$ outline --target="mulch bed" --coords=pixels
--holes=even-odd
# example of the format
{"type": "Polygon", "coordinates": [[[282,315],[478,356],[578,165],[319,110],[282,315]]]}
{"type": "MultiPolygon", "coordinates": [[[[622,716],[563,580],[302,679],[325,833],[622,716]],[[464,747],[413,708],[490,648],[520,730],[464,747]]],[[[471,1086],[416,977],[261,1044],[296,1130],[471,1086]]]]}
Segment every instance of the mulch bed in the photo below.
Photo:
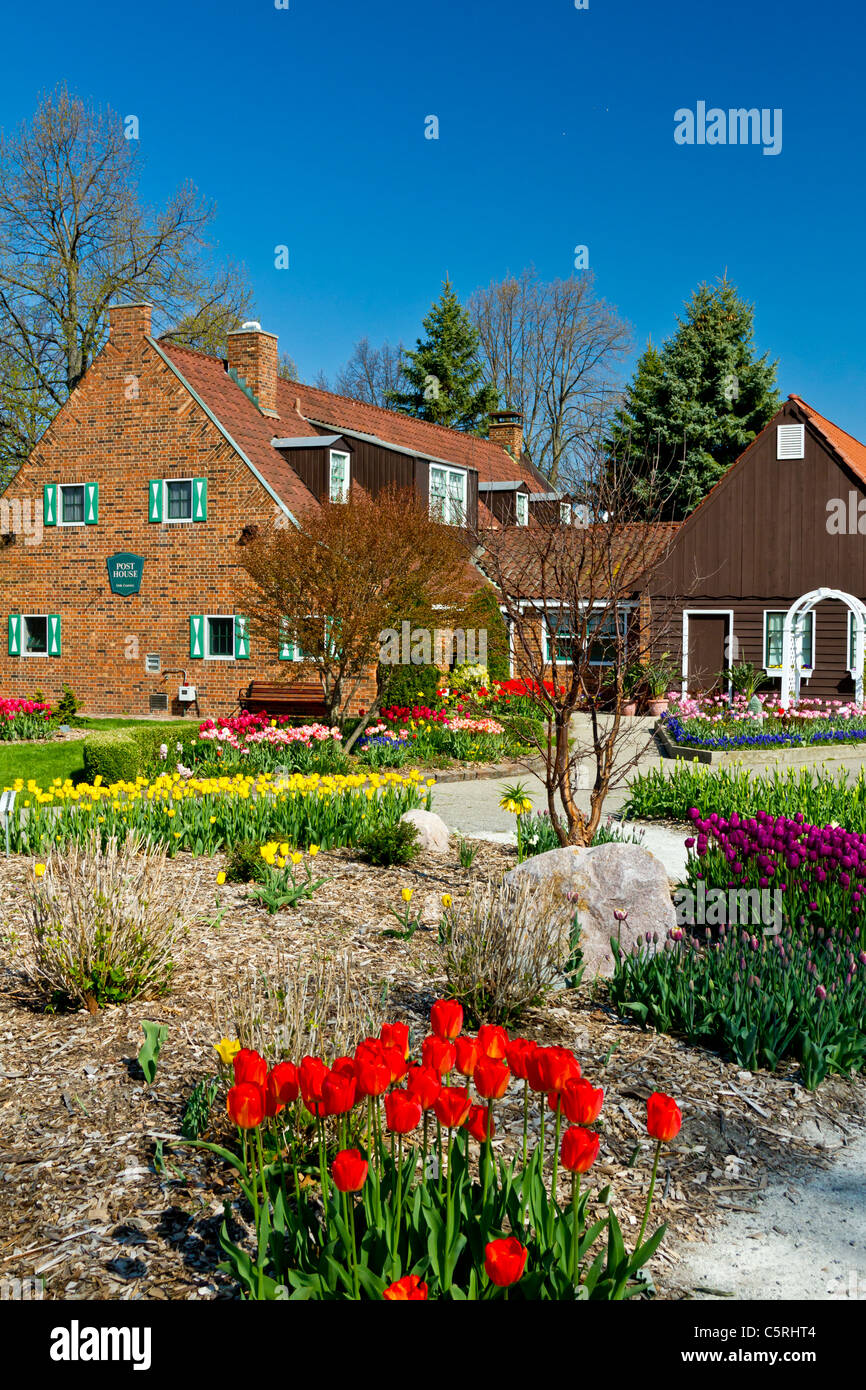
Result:
{"type": "MultiPolygon", "coordinates": [[[[456,856],[420,856],[410,868],[376,869],[362,863],[349,850],[320,855],[316,869],[333,876],[311,902],[273,916],[247,899],[243,886],[214,886],[219,862],[178,856],[173,865],[179,880],[191,876],[200,883],[201,920],[190,932],[169,997],[104,1009],[101,1013],[46,1014],[26,975],[27,944],[21,907],[31,860],[0,860],[0,1182],[0,1279],[43,1278],[47,1299],[228,1299],[238,1297],[235,1285],[217,1270],[223,1202],[236,1199],[236,1186],[224,1167],[200,1150],[170,1148],[195,1081],[216,1071],[213,1045],[224,1031],[218,1001],[244,972],[272,967],[275,960],[350,949],[357,977],[388,989],[388,1014],[409,1020],[418,1036],[425,1032],[430,1005],[446,988],[436,929],[443,891],[458,896],[473,876],[497,876],[515,861],[512,848],[483,843],[471,871],[459,869],[456,856]],[[141,1019],[166,1023],[168,1031],[154,1084],[147,1087],[135,1059],[142,1042],[141,1019]],[[408,941],[385,937],[403,888],[412,886],[425,928],[408,941]],[[225,912],[216,926],[216,899],[225,912]]],[[[661,1297],[680,1297],[676,1255],[683,1242],[699,1240],[726,1211],[746,1207],[774,1175],[792,1178],[832,1159],[832,1150],[861,1129],[866,1110],[866,1082],[830,1078],[815,1096],[798,1085],[796,1066],[773,1075],[745,1073],[714,1055],[624,1022],[607,1004],[604,987],[557,995],[524,1020],[521,1033],[574,1047],[590,1080],[605,1087],[601,1157],[591,1177],[596,1191],[608,1182],[627,1240],[637,1238],[651,1155],[644,1124],[644,1098],[656,1088],[677,1096],[685,1116],[681,1135],[664,1151],[653,1218],[671,1228],[651,1267],[661,1297]]],[[[515,1087],[514,1100],[497,1107],[497,1148],[511,1153],[521,1141],[522,1096],[515,1087]]],[[[243,1216],[235,1204],[235,1237],[243,1232],[243,1216]]]]}

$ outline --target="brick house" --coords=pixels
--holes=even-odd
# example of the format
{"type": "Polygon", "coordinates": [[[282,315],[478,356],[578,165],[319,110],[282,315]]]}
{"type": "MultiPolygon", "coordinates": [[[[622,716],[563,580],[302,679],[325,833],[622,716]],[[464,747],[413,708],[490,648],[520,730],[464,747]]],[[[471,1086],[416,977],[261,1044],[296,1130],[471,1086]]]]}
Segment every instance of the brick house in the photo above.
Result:
{"type": "Polygon", "coordinates": [[[249,622],[249,593],[237,553],[251,529],[294,524],[312,509],[345,499],[352,488],[412,487],[446,523],[520,528],[560,501],[523,453],[521,418],[510,410],[493,417],[489,439],[481,439],[277,377],[277,338],[252,323],[229,335],[226,361],[151,337],[151,306],[131,303],[110,310],[110,337],[0,501],[0,606],[9,638],[0,644],[0,691],[21,697],[39,690],[54,701],[69,684],[89,713],[143,715],[160,710],[204,717],[232,711],[251,679],[289,680],[293,652],[264,650],[249,622]],[[195,703],[178,700],[180,686],[195,687],[195,703]]]}

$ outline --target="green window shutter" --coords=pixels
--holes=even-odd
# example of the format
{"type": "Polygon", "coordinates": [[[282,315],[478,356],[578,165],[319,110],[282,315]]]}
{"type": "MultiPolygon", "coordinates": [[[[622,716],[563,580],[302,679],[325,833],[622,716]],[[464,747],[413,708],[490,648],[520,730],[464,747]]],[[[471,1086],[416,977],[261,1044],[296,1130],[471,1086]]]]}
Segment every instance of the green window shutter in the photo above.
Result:
{"type": "Polygon", "coordinates": [[[96,524],[98,520],[98,483],[94,482],[85,484],[85,515],[84,519],[86,524],[96,524]]]}
{"type": "Polygon", "coordinates": [[[204,615],[190,615],[190,657],[204,658],[204,615]]]}
{"type": "Polygon", "coordinates": [[[288,629],[288,622],[286,619],[282,625],[282,631],[280,635],[279,646],[279,659],[287,661],[300,661],[303,659],[299,644],[292,639],[288,629]]]}
{"type": "Polygon", "coordinates": [[[21,653],[21,642],[22,616],[19,614],[10,614],[8,621],[8,650],[10,656],[19,656],[21,653]]]}
{"type": "Polygon", "coordinates": [[[163,479],[154,479],[149,482],[149,492],[148,515],[149,522],[162,522],[163,516],[163,479]]]}
{"type": "Polygon", "coordinates": [[[43,521],[45,526],[55,526],[57,522],[57,512],[58,490],[57,484],[52,483],[43,485],[43,521]]]}
{"type": "Polygon", "coordinates": [[[193,521],[203,521],[207,519],[207,478],[193,478],[193,504],[192,517],[193,521]]]}
{"type": "Polygon", "coordinates": [[[61,620],[60,615],[52,614],[47,617],[48,639],[48,655],[58,657],[61,655],[61,620]]]}
{"type": "Polygon", "coordinates": [[[234,621],[235,649],[235,659],[249,659],[250,650],[248,620],[245,616],[235,615],[234,621]]]}

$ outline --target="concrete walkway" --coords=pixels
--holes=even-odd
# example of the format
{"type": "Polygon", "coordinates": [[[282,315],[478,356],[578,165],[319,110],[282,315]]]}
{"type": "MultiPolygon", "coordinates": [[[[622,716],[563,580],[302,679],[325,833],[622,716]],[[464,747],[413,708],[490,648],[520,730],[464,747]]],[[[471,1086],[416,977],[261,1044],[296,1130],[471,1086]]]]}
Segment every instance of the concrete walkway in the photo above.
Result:
{"type": "MultiPolygon", "coordinates": [[[[512,844],[516,842],[514,815],[500,808],[499,803],[507,786],[521,780],[538,812],[546,809],[546,796],[542,782],[530,772],[500,780],[483,779],[446,783],[436,787],[433,793],[433,810],[442,817],[451,830],[467,837],[512,844]]],[[[687,855],[684,843],[687,829],[680,831],[650,823],[623,823],[623,829],[643,834],[641,843],[661,860],[672,880],[680,881],[684,874],[687,855]]],[[[611,792],[605,804],[605,817],[609,814],[618,819],[618,813],[627,799],[627,787],[618,787],[611,792]]],[[[588,806],[588,796],[582,797],[588,806]]]]}

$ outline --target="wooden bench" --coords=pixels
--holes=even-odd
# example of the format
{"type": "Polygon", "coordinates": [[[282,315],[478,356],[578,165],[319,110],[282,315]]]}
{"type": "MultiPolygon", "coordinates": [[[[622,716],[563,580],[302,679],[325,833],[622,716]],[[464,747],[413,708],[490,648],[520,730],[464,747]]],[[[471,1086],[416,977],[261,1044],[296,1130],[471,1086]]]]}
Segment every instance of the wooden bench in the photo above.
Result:
{"type": "Polygon", "coordinates": [[[284,683],[253,680],[246,689],[239,694],[239,703],[242,709],[252,713],[263,712],[323,717],[326,713],[321,682],[304,682],[284,683]]]}

